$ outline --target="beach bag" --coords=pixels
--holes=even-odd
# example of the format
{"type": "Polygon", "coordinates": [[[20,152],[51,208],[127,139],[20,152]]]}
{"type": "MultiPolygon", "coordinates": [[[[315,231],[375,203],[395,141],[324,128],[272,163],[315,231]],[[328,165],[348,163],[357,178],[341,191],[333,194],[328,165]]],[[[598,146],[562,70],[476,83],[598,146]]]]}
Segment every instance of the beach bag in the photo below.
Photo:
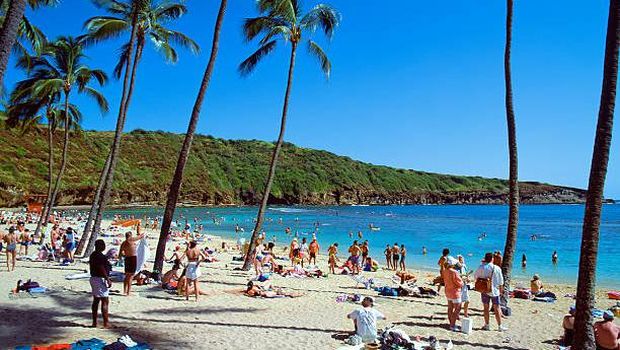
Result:
{"type": "Polygon", "coordinates": [[[501,310],[503,315],[507,317],[510,317],[512,315],[511,308],[507,306],[501,306],[501,310]]]}
{"type": "Polygon", "coordinates": [[[477,292],[484,293],[491,293],[492,291],[492,280],[494,271],[494,267],[493,269],[490,278],[477,278],[475,282],[474,288],[477,292]]]}
{"type": "Polygon", "coordinates": [[[463,318],[461,321],[461,331],[466,334],[471,334],[471,333],[473,330],[473,320],[470,318],[463,318]]]}

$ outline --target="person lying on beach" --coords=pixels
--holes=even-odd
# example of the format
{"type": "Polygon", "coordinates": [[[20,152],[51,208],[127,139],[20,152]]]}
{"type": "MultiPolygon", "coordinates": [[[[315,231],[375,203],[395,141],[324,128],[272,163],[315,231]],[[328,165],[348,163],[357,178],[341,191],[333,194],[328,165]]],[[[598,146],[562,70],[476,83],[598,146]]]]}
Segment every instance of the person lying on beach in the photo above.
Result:
{"type": "Polygon", "coordinates": [[[563,341],[563,346],[567,347],[572,345],[574,336],[574,330],[575,314],[576,308],[571,306],[569,310],[569,314],[565,315],[562,322],[562,326],[564,330],[563,341]]]}
{"type": "Polygon", "coordinates": [[[362,301],[362,308],[354,311],[347,315],[347,318],[352,319],[354,324],[355,334],[362,338],[362,342],[367,343],[375,342],[377,335],[377,320],[384,320],[387,318],[380,312],[373,308],[374,304],[374,299],[371,297],[365,297],[362,301]]]}
{"type": "Polygon", "coordinates": [[[271,287],[267,288],[264,288],[260,286],[256,285],[251,281],[249,281],[246,289],[244,292],[244,294],[250,297],[274,298],[283,297],[291,297],[291,298],[303,296],[301,293],[285,292],[278,288],[272,289],[271,287]]]}
{"type": "Polygon", "coordinates": [[[405,271],[399,271],[395,274],[399,279],[400,277],[400,284],[404,284],[407,282],[411,281],[415,282],[416,280],[416,276],[413,274],[409,272],[405,271]]]}
{"type": "Polygon", "coordinates": [[[198,300],[198,295],[208,295],[208,293],[200,289],[198,281],[188,287],[188,278],[184,274],[177,280],[177,295],[183,296],[184,295],[186,296],[186,300],[189,300],[188,295],[192,294],[196,294],[196,300],[198,300]]]}

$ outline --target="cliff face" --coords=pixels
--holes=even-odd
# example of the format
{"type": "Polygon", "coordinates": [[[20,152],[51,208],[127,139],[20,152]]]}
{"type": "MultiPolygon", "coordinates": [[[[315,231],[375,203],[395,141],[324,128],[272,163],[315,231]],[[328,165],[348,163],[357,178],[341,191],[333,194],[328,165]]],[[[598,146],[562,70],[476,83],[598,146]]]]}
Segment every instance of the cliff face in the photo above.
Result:
{"type": "MultiPolygon", "coordinates": [[[[508,188],[505,180],[437,174],[371,165],[323,151],[300,148],[290,144],[284,144],[270,200],[272,204],[339,205],[362,204],[505,204],[508,188]]],[[[183,203],[216,205],[239,204],[258,204],[263,187],[273,145],[267,142],[225,140],[204,136],[197,136],[186,168],[181,197],[183,203]]],[[[117,204],[139,203],[152,204],[163,204],[174,169],[183,135],[158,132],[135,131],[123,136],[121,154],[113,188],[112,203],[117,204]]],[[[1,130],[0,138],[0,206],[15,206],[23,204],[25,194],[46,193],[47,179],[47,149],[45,132],[21,135],[16,132],[1,130]]],[[[112,134],[107,132],[86,132],[79,135],[72,135],[68,166],[57,204],[66,205],[90,204],[112,139],[112,134]]],[[[585,190],[526,182],[521,184],[521,203],[580,203],[585,201],[585,190]]],[[[62,148],[62,141],[57,141],[56,149],[62,148]]],[[[61,162],[57,151],[56,166],[61,162]]],[[[55,139],[61,140],[60,132],[55,139]]]]}

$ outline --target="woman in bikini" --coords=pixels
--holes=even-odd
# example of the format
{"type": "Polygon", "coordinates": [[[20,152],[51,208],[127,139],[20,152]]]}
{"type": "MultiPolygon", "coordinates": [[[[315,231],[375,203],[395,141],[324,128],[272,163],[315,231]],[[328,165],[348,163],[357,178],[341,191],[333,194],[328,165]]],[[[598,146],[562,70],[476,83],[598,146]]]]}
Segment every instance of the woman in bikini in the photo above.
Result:
{"type": "Polygon", "coordinates": [[[14,271],[16,262],[16,258],[17,238],[14,227],[10,227],[7,235],[5,235],[4,240],[7,245],[6,249],[7,261],[7,268],[9,272],[14,271]]]}
{"type": "Polygon", "coordinates": [[[328,257],[329,269],[332,274],[335,274],[335,268],[338,258],[337,260],[338,247],[338,243],[335,243],[329,247],[328,250],[328,257]]]}

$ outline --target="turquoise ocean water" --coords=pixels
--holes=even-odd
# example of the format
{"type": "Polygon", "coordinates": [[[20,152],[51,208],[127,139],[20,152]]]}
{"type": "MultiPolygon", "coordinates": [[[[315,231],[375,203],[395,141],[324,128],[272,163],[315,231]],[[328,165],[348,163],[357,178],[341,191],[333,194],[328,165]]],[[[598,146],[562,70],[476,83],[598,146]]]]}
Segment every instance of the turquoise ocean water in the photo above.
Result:
{"type": "MultiPolygon", "coordinates": [[[[383,252],[387,244],[405,244],[408,250],[407,265],[414,268],[436,269],[436,263],[444,247],[449,248],[452,255],[463,254],[469,268],[476,268],[485,251],[504,250],[508,206],[480,205],[443,205],[439,206],[356,206],[270,207],[265,216],[270,220],[263,226],[270,241],[275,235],[277,246],[289,245],[291,238],[285,234],[285,227],[290,227],[293,234],[297,233],[300,238],[306,237],[311,238],[315,228],[315,223],[319,222],[317,236],[323,254],[331,243],[338,242],[342,253],[354,239],[349,238],[349,232],[353,232],[356,240],[358,231],[362,231],[363,239],[369,240],[371,255],[384,263],[383,252]],[[380,231],[369,230],[369,224],[380,227],[380,231]],[[486,239],[478,239],[482,232],[486,232],[486,239]],[[428,249],[427,255],[422,255],[422,246],[428,249]]],[[[537,272],[546,281],[576,283],[577,278],[582,222],[584,210],[584,205],[522,205],[520,209],[519,229],[514,271],[517,279],[528,279],[537,272]],[[557,265],[551,264],[551,255],[555,249],[560,258],[557,265]],[[521,268],[521,256],[526,253],[528,262],[526,270],[521,268]],[[535,233],[539,238],[534,241],[529,237],[535,233]]],[[[204,231],[231,238],[244,237],[249,238],[257,207],[198,207],[177,209],[176,216],[183,226],[186,217],[193,228],[195,218],[204,225],[204,231]],[[234,229],[236,224],[244,228],[244,233],[236,234],[234,229]],[[218,218],[219,224],[214,223],[213,217],[218,218]]],[[[616,264],[620,257],[620,205],[604,205],[597,273],[598,285],[612,289],[620,289],[620,264],[616,264]]],[[[156,217],[163,214],[163,207],[106,211],[107,219],[116,214],[156,217]]]]}

